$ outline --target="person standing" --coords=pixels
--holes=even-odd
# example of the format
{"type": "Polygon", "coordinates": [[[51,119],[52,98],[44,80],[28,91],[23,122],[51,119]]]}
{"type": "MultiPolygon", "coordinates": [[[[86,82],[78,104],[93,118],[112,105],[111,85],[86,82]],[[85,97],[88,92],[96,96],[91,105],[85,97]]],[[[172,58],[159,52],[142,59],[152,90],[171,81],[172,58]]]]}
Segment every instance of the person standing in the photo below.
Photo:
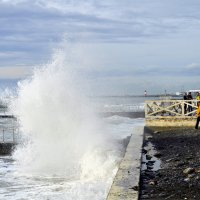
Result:
{"type": "Polygon", "coordinates": [[[197,119],[195,127],[195,129],[198,129],[200,118],[200,102],[197,102],[197,108],[198,106],[196,113],[197,119]]]}
{"type": "Polygon", "coordinates": [[[183,99],[184,101],[184,112],[186,115],[187,111],[187,106],[186,102],[187,98],[187,93],[184,93],[183,99]]]}
{"type": "Polygon", "coordinates": [[[197,93],[196,100],[199,101],[200,101],[200,95],[198,91],[197,93]]]}

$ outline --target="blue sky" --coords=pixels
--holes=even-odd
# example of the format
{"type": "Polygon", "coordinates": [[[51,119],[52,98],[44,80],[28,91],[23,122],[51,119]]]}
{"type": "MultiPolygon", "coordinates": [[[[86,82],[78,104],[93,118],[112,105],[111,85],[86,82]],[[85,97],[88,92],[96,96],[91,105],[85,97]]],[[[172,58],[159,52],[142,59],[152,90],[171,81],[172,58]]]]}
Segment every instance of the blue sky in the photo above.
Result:
{"type": "Polygon", "coordinates": [[[184,89],[200,89],[200,58],[199,54],[200,50],[200,0],[109,0],[105,1],[99,0],[0,0],[0,83],[9,82],[13,83],[15,80],[22,79],[29,75],[33,67],[39,65],[46,63],[51,59],[52,52],[62,44],[62,48],[65,45],[64,49],[73,48],[73,59],[77,66],[78,71],[85,76],[86,82],[90,85],[93,92],[100,95],[103,94],[119,95],[128,94],[143,94],[145,89],[150,93],[160,93],[165,91],[174,92],[184,89]],[[67,43],[62,40],[68,41],[67,43]]]}

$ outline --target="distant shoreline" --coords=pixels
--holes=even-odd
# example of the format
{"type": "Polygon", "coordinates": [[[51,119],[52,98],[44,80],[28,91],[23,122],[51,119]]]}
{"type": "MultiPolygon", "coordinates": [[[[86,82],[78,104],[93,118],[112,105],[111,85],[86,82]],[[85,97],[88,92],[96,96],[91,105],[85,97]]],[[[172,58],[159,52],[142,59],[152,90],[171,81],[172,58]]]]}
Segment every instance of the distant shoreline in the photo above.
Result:
{"type": "Polygon", "coordinates": [[[174,97],[178,98],[178,97],[182,98],[182,95],[168,94],[167,95],[163,94],[157,94],[155,95],[145,95],[147,96],[143,95],[112,95],[108,96],[108,95],[103,96],[105,95],[99,96],[91,96],[89,97],[96,98],[131,98],[135,97],[133,98],[137,97],[135,98],[139,97],[143,97],[145,98],[152,97],[165,97],[163,96],[168,97],[174,97]]]}

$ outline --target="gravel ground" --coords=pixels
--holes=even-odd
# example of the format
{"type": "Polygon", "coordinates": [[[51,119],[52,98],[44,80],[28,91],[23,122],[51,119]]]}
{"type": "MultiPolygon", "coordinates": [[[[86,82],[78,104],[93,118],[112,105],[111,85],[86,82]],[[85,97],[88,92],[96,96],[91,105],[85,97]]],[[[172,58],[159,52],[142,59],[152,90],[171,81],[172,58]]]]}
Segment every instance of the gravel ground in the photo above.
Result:
{"type": "Polygon", "coordinates": [[[159,200],[163,200],[167,199],[172,200],[181,200],[185,199],[190,200],[200,200],[200,129],[196,130],[192,127],[188,128],[180,127],[182,128],[170,127],[166,128],[160,127],[145,127],[144,140],[142,152],[143,152],[141,173],[140,177],[139,196],[140,200],[146,199],[159,200]]]}

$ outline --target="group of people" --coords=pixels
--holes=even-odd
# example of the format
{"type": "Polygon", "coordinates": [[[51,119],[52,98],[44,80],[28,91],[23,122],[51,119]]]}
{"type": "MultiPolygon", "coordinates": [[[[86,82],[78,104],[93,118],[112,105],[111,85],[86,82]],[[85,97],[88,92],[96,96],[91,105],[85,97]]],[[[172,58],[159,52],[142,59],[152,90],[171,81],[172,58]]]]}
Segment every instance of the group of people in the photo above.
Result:
{"type": "MultiPolygon", "coordinates": [[[[196,106],[197,104],[197,109],[196,113],[197,119],[195,127],[195,129],[198,129],[199,124],[200,120],[200,93],[198,92],[197,91],[196,98],[195,98],[197,102],[196,106]]],[[[184,104],[184,113],[188,113],[186,112],[190,113],[189,115],[191,115],[191,113],[189,112],[192,112],[193,108],[192,110],[192,105],[189,104],[192,104],[192,101],[187,101],[187,104],[184,104]]],[[[186,100],[193,100],[193,98],[191,92],[187,93],[189,94],[185,93],[183,99],[186,100]]]]}
{"type": "MultiPolygon", "coordinates": [[[[191,92],[188,92],[188,95],[186,92],[184,95],[184,100],[189,100],[193,99],[191,92]]],[[[196,94],[196,100],[200,100],[200,94],[198,91],[196,94]]]]}
{"type": "MultiPolygon", "coordinates": [[[[192,105],[189,104],[192,104],[192,101],[187,101],[187,104],[184,104],[184,111],[185,115],[188,111],[188,113],[192,112],[193,108],[192,109],[192,105]]],[[[186,100],[193,100],[193,98],[191,92],[187,93],[189,94],[186,93],[184,94],[183,99],[186,100]]],[[[200,101],[200,93],[198,92],[197,91],[196,98],[197,102],[200,101]]]]}
{"type": "MultiPolygon", "coordinates": [[[[188,112],[192,112],[192,106],[191,105],[187,105],[189,104],[193,104],[192,103],[191,101],[186,102],[189,103],[187,104],[185,104],[184,105],[184,113],[186,114],[188,112]]],[[[184,94],[183,99],[186,100],[192,100],[193,98],[191,92],[187,93],[189,94],[186,93],[184,94]]]]}

